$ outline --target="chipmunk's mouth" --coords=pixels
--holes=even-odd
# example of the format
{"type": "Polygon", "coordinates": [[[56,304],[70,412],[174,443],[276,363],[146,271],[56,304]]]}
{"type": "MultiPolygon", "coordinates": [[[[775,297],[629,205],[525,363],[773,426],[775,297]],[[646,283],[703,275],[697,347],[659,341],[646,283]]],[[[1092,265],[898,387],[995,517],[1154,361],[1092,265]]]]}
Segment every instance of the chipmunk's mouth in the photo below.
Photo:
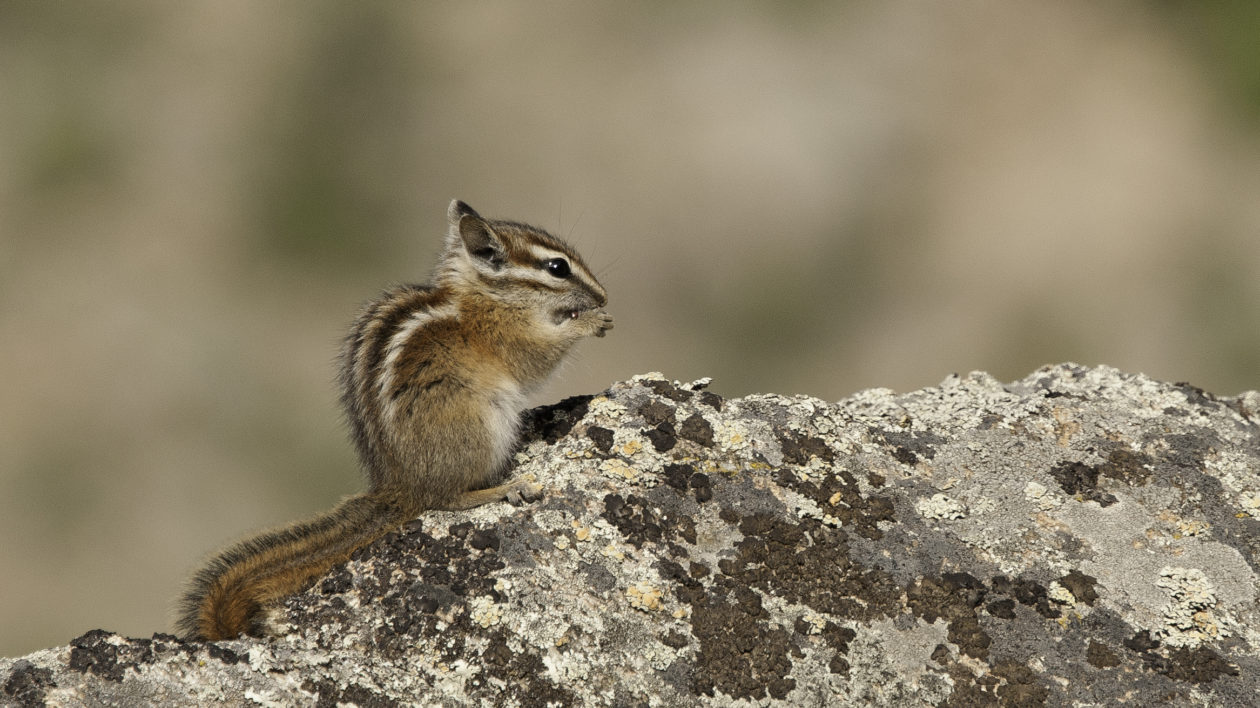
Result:
{"type": "Polygon", "coordinates": [[[606,301],[604,298],[597,298],[577,295],[565,300],[562,307],[558,307],[552,311],[552,318],[555,325],[560,326],[567,322],[575,321],[587,314],[596,311],[604,305],[606,301]]]}
{"type": "Polygon", "coordinates": [[[563,324],[564,322],[578,319],[582,313],[594,308],[577,308],[575,309],[563,309],[557,310],[552,314],[556,324],[563,324]]]}

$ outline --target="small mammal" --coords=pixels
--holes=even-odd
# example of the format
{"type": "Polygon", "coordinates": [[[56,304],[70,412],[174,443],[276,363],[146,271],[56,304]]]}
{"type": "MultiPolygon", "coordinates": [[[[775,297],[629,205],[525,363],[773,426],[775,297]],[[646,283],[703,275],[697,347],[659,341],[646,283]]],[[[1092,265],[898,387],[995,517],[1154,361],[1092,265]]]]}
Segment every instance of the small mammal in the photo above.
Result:
{"type": "Polygon", "coordinates": [[[512,221],[486,219],[457,199],[448,206],[449,230],[431,284],[395,287],[361,309],[340,355],[341,399],[370,485],[367,492],[348,498],[321,516],[260,535],[225,549],[195,575],[180,603],[177,630],[190,640],[217,640],[263,633],[263,608],[301,588],[361,548],[428,510],[461,510],[500,500],[518,503],[540,497],[542,487],[522,477],[501,483],[517,434],[526,395],[548,378],[576,342],[589,335],[602,337],[613,326],[604,289],[572,246],[543,230],[512,221]]]}

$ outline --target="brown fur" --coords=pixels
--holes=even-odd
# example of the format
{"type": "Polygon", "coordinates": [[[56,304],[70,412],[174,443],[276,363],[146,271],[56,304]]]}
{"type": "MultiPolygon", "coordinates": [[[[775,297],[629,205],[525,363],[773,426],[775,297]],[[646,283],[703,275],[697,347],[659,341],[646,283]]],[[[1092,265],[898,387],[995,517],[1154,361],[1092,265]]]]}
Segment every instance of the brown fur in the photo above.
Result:
{"type": "Polygon", "coordinates": [[[214,640],[264,633],[262,610],[299,590],[364,546],[428,509],[460,510],[499,500],[519,500],[538,495],[540,487],[522,478],[495,485],[503,477],[524,395],[547,378],[580,337],[604,334],[613,321],[602,309],[607,300],[603,289],[570,246],[546,232],[514,222],[485,220],[461,202],[453,202],[448,213],[450,233],[432,285],[397,287],[363,308],[346,340],[341,360],[342,401],[369,481],[369,492],[349,498],[322,516],[248,539],[223,551],[195,575],[181,602],[178,630],[189,639],[214,640]],[[551,280],[543,262],[554,257],[568,260],[573,276],[551,280]]]}

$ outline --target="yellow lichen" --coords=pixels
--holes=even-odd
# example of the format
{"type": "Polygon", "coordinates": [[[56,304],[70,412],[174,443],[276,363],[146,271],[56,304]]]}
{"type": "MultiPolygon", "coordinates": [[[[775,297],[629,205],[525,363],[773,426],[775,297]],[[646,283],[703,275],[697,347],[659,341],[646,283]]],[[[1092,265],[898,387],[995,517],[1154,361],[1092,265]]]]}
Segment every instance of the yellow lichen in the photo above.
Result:
{"type": "Polygon", "coordinates": [[[663,607],[661,600],[662,596],[661,590],[647,583],[639,583],[628,588],[625,593],[631,606],[642,611],[660,611],[663,607]]]}

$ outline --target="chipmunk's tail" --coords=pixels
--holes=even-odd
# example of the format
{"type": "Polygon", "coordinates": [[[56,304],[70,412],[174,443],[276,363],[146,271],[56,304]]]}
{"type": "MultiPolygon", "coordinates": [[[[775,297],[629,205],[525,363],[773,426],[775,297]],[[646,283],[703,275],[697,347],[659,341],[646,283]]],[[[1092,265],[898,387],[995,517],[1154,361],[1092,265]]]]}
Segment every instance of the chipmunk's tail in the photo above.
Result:
{"type": "Polygon", "coordinates": [[[297,592],[334,566],[347,561],[356,550],[371,543],[416,516],[402,505],[364,494],[347,498],[332,510],[313,519],[268,532],[236,544],[223,551],[193,576],[188,589],[180,601],[176,629],[185,639],[210,641],[234,638],[240,634],[263,635],[263,609],[270,603],[297,592]]]}

